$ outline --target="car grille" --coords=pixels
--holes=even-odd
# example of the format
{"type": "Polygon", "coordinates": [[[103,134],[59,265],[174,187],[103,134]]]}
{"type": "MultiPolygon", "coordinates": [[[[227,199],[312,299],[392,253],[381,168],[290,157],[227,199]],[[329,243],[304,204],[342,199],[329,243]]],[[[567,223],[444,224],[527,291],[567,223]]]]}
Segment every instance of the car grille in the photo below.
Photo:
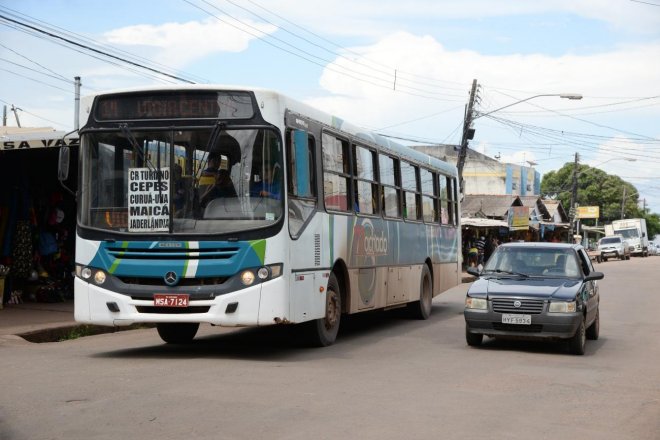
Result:
{"type": "Polygon", "coordinates": [[[537,314],[543,313],[544,301],[542,300],[518,299],[505,298],[501,299],[492,299],[493,311],[499,313],[514,313],[537,314]],[[514,307],[514,301],[520,301],[520,307],[514,307]]]}

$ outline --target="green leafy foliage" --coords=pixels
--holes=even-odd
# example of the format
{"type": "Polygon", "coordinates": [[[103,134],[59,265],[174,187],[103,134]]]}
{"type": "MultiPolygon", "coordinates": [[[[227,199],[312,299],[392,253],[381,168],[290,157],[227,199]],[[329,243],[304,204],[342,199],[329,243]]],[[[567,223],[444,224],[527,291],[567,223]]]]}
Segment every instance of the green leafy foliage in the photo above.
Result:
{"type": "MultiPolygon", "coordinates": [[[[609,223],[614,220],[622,218],[622,208],[624,218],[646,218],[649,238],[660,233],[660,219],[657,214],[644,213],[639,207],[639,193],[633,185],[616,176],[608,174],[599,169],[580,164],[578,168],[577,202],[578,206],[599,206],[600,212],[599,225],[609,223]]],[[[544,175],[541,184],[541,197],[551,199],[559,199],[568,213],[571,205],[572,184],[573,180],[574,163],[570,162],[558,170],[549,172],[544,175]]],[[[591,225],[595,224],[595,220],[586,220],[582,223],[591,225]]]]}

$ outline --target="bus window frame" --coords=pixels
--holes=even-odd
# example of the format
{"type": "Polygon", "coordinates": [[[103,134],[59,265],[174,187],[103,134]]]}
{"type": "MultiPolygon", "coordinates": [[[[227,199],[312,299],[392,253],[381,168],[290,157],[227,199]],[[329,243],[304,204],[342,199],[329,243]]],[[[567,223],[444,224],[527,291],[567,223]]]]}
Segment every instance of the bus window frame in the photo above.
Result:
{"type": "Polygon", "coordinates": [[[326,212],[335,214],[350,215],[354,215],[353,204],[353,187],[352,164],[352,152],[350,139],[346,136],[329,130],[322,130],[321,135],[321,144],[320,148],[321,154],[322,180],[322,200],[323,208],[326,212]],[[326,173],[341,177],[347,181],[346,192],[346,210],[328,208],[326,204],[325,184],[326,178],[326,173]],[[346,144],[346,151],[341,152],[344,157],[343,166],[348,168],[348,174],[345,170],[340,173],[326,168],[325,156],[323,153],[325,144],[324,139],[326,136],[330,136],[342,143],[342,151],[346,144]]]}
{"type": "Polygon", "coordinates": [[[353,199],[353,211],[356,215],[368,217],[381,217],[380,200],[380,187],[381,189],[379,174],[378,151],[363,144],[353,143],[351,144],[352,164],[352,173],[353,199]],[[364,179],[358,176],[357,167],[358,158],[357,151],[358,147],[368,151],[371,155],[373,173],[373,180],[364,179]],[[372,199],[373,213],[366,213],[360,212],[358,202],[359,204],[358,190],[359,192],[359,182],[366,182],[372,185],[372,199]]]}
{"type": "Polygon", "coordinates": [[[400,158],[383,152],[378,152],[378,156],[377,160],[378,166],[378,171],[379,189],[381,196],[381,213],[383,218],[388,220],[403,221],[401,180],[400,173],[400,167],[399,169],[400,158]],[[397,195],[397,217],[387,216],[385,200],[385,187],[394,189],[397,195]],[[380,160],[381,156],[392,160],[392,168],[394,185],[383,183],[381,176],[382,169],[380,160]]]}
{"type": "Polygon", "coordinates": [[[399,168],[402,164],[406,164],[413,168],[415,179],[415,191],[412,191],[408,188],[403,188],[403,181],[402,170],[398,171],[401,177],[401,192],[404,197],[401,197],[402,209],[402,217],[404,221],[412,223],[423,223],[423,217],[421,214],[421,208],[420,203],[421,197],[420,176],[419,169],[420,171],[420,166],[408,160],[403,159],[399,161],[399,168]],[[411,218],[403,214],[407,212],[406,199],[406,193],[413,193],[415,200],[415,218],[411,218]]]}
{"type": "Polygon", "coordinates": [[[440,224],[439,201],[439,191],[437,183],[437,173],[426,168],[420,166],[419,172],[421,195],[422,200],[421,207],[422,221],[427,224],[440,224]],[[430,197],[432,201],[433,219],[429,221],[425,220],[424,209],[424,197],[430,197]],[[422,182],[422,172],[426,172],[430,174],[432,187],[431,189],[432,193],[425,193],[424,188],[422,182]]]}

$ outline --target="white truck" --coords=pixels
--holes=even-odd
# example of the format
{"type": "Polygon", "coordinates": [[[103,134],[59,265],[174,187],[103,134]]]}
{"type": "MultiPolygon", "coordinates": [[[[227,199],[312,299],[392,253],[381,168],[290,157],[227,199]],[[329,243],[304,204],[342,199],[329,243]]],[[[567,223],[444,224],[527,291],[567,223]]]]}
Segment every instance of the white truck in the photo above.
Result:
{"type": "Polygon", "coordinates": [[[621,235],[628,243],[632,250],[632,254],[645,257],[649,255],[649,242],[646,223],[645,219],[641,218],[635,219],[625,219],[612,221],[612,224],[605,225],[605,236],[621,235]]]}

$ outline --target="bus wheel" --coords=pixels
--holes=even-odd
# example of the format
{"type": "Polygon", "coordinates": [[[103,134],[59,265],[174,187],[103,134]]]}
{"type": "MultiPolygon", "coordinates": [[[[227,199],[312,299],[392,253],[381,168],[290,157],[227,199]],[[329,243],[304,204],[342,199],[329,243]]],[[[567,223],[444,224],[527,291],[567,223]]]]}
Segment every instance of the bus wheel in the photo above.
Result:
{"type": "Polygon", "coordinates": [[[159,335],[164,342],[171,344],[183,344],[191,342],[197,332],[199,327],[199,323],[157,323],[157,330],[159,335]]]}
{"type": "Polygon", "coordinates": [[[408,304],[408,308],[411,316],[417,319],[425,320],[429,318],[431,313],[433,296],[432,293],[432,283],[430,273],[428,266],[424,264],[422,272],[420,287],[420,300],[408,304]]]}
{"type": "Polygon", "coordinates": [[[308,323],[309,327],[308,332],[310,339],[310,343],[314,346],[320,347],[332,345],[335,341],[337,336],[340,324],[342,310],[341,293],[338,281],[332,272],[329,278],[326,294],[326,299],[325,316],[321,318],[308,323]]]}

